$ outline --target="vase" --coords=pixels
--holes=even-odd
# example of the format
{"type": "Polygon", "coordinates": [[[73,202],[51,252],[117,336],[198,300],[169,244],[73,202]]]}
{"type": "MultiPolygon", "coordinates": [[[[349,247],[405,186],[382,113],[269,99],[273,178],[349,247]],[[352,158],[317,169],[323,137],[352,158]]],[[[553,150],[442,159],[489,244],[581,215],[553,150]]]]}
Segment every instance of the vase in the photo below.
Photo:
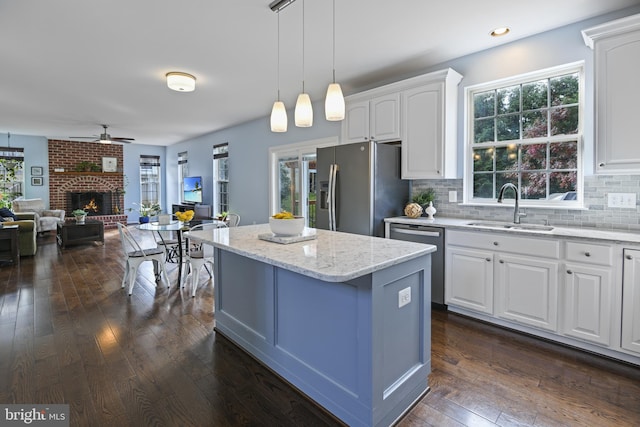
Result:
{"type": "Polygon", "coordinates": [[[436,208],[433,206],[433,202],[429,202],[429,204],[427,208],[425,209],[424,210],[427,215],[427,220],[433,221],[434,219],[433,215],[437,212],[436,208]]]}
{"type": "Polygon", "coordinates": [[[140,224],[149,223],[150,219],[150,217],[148,216],[141,216],[143,217],[139,217],[139,222],[140,224]]]}

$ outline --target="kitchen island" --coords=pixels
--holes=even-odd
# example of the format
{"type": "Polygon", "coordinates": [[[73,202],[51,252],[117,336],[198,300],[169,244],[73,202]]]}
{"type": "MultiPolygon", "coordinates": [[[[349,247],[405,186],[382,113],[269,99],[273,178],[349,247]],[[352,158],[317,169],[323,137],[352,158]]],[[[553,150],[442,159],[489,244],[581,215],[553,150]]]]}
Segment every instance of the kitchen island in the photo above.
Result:
{"type": "Polygon", "coordinates": [[[267,224],[192,232],[189,239],[214,245],[215,251],[215,330],[235,343],[349,426],[386,426],[398,419],[429,389],[431,324],[430,319],[430,253],[436,250],[434,246],[323,230],[305,229],[304,234],[313,239],[289,244],[280,244],[258,239],[258,235],[270,232],[267,224]]]}

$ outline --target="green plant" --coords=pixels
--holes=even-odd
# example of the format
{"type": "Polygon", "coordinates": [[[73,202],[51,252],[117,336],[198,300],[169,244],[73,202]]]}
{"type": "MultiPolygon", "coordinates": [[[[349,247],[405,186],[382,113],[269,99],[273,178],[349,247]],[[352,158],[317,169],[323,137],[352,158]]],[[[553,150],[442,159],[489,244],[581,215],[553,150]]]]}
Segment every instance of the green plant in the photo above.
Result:
{"type": "Polygon", "coordinates": [[[429,204],[429,202],[433,202],[435,199],[435,190],[432,188],[428,188],[423,191],[413,196],[412,201],[422,206],[425,205],[429,204]]]}
{"type": "Polygon", "coordinates": [[[75,209],[77,210],[73,210],[72,213],[73,216],[83,216],[87,214],[87,212],[85,210],[81,209],[75,209]]]}
{"type": "Polygon", "coordinates": [[[133,203],[135,205],[139,205],[138,209],[133,208],[129,208],[128,211],[137,210],[141,217],[147,217],[154,216],[160,213],[162,209],[158,203],[154,203],[149,205],[133,203]]]}
{"type": "Polygon", "coordinates": [[[83,161],[79,163],[78,163],[75,168],[76,171],[95,172],[99,172],[101,171],[101,167],[95,163],[88,161],[83,161]]]}

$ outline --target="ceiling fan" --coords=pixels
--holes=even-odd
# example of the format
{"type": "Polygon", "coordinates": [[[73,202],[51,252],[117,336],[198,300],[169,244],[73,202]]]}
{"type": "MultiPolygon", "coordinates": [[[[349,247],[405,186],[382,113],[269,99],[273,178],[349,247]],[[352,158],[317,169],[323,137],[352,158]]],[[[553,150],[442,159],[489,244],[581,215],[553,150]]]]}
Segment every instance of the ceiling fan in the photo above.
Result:
{"type": "Polygon", "coordinates": [[[88,137],[69,137],[72,138],[89,139],[94,138],[98,138],[93,140],[93,142],[98,142],[106,144],[111,144],[109,143],[116,142],[129,143],[135,140],[134,138],[114,137],[110,136],[107,132],[108,125],[102,124],[104,131],[102,134],[88,137]]]}

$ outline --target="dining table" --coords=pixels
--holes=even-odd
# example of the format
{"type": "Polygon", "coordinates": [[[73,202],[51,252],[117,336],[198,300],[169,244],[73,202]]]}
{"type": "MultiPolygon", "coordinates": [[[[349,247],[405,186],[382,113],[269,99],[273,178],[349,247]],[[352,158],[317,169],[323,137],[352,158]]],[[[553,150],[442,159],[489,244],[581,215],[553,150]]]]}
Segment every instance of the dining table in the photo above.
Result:
{"type": "Polygon", "coordinates": [[[192,220],[188,222],[184,222],[176,220],[172,220],[168,223],[161,223],[157,221],[151,221],[147,223],[143,223],[138,225],[139,230],[156,232],[164,245],[165,237],[162,232],[174,232],[177,237],[177,248],[178,280],[177,278],[179,288],[181,287],[183,262],[184,258],[185,245],[188,239],[184,239],[183,233],[189,231],[191,227],[202,223],[223,222],[215,219],[200,219],[196,220],[192,220]]]}

